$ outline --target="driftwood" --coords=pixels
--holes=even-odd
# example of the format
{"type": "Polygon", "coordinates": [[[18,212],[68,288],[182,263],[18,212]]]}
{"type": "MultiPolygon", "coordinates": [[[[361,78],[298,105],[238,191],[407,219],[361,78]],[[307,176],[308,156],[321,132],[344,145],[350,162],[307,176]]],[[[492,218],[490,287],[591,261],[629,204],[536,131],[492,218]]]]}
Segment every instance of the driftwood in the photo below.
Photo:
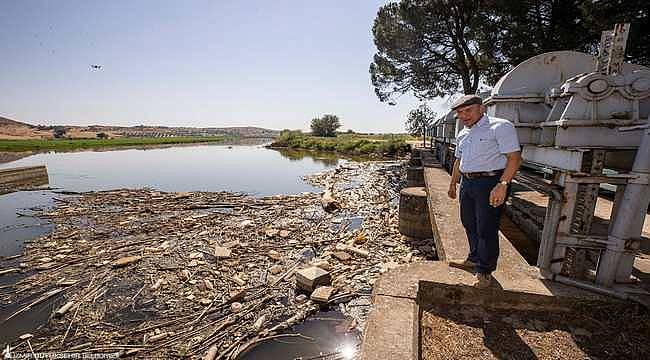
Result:
{"type": "Polygon", "coordinates": [[[323,193],[321,197],[321,203],[324,210],[328,212],[333,212],[341,207],[340,203],[334,198],[334,188],[335,182],[330,175],[325,184],[325,188],[323,193]]]}
{"type": "Polygon", "coordinates": [[[218,353],[218,348],[216,345],[212,345],[206,354],[203,358],[203,360],[214,360],[216,357],[218,353]]]}
{"type": "Polygon", "coordinates": [[[73,301],[69,301],[57,310],[55,312],[55,316],[60,317],[64,315],[65,313],[71,309],[75,302],[73,301]]]}
{"type": "Polygon", "coordinates": [[[13,273],[15,272],[19,272],[20,270],[16,268],[9,268],[11,269],[0,270],[0,276],[7,274],[13,273]]]}

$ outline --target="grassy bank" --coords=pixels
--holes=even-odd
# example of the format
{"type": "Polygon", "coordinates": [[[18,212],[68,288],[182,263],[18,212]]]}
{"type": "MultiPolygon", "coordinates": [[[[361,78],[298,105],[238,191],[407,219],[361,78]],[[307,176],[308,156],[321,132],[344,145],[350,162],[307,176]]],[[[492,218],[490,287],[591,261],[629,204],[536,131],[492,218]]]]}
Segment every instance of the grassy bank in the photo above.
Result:
{"type": "Polygon", "coordinates": [[[411,138],[409,136],[401,135],[372,135],[350,134],[340,134],[336,137],[318,137],[305,134],[299,131],[292,131],[284,130],[270,147],[281,147],[295,149],[303,149],[325,151],[333,151],[346,154],[357,155],[370,155],[391,156],[404,154],[410,151],[411,146],[405,142],[411,138]]]}
{"type": "Polygon", "coordinates": [[[211,136],[209,137],[181,137],[159,138],[134,138],[94,139],[47,139],[13,140],[0,140],[0,151],[27,151],[50,150],[67,150],[87,148],[115,147],[124,146],[153,145],[176,144],[220,142],[226,140],[226,137],[220,136],[211,136]]]}

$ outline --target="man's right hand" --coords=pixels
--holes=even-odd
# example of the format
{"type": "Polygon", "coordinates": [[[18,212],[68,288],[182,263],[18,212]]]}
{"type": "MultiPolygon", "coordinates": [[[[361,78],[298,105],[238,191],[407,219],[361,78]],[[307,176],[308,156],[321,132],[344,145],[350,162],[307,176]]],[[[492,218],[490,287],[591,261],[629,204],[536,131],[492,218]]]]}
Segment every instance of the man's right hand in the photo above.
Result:
{"type": "Polygon", "coordinates": [[[450,184],[448,192],[448,196],[452,199],[455,199],[456,197],[456,184],[450,184]]]}

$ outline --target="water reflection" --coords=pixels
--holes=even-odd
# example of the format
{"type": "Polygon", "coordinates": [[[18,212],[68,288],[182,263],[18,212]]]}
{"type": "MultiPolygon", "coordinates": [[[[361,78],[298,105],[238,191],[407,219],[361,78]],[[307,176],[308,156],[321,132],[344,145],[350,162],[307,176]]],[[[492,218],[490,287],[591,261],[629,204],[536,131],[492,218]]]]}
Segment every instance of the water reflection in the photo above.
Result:
{"type": "Polygon", "coordinates": [[[54,202],[52,193],[45,191],[35,191],[33,192],[20,192],[2,195],[0,197],[0,257],[6,257],[16,255],[22,253],[24,241],[36,238],[50,231],[53,226],[45,220],[30,216],[33,208],[51,207],[54,202]]]}
{"type": "Polygon", "coordinates": [[[309,318],[305,322],[292,327],[289,333],[300,334],[305,337],[290,337],[264,341],[238,358],[242,360],[270,360],[303,359],[352,359],[357,353],[360,340],[360,334],[353,325],[354,321],[337,311],[323,311],[309,318]]]}
{"type": "Polygon", "coordinates": [[[304,159],[311,159],[315,162],[320,163],[328,167],[337,166],[340,159],[345,159],[359,162],[373,160],[370,156],[352,155],[341,154],[329,152],[309,150],[282,148],[270,148],[278,152],[284,157],[292,161],[300,161],[304,159]]]}
{"type": "Polygon", "coordinates": [[[327,153],[322,153],[304,150],[290,149],[273,149],[280,153],[284,157],[292,161],[301,161],[306,158],[311,158],[314,162],[322,164],[329,167],[338,165],[339,158],[335,154],[327,153]]]}
{"type": "Polygon", "coordinates": [[[92,151],[40,153],[8,163],[0,164],[0,168],[39,165],[45,164],[48,169],[51,186],[71,191],[83,191],[104,190],[120,188],[138,188],[149,187],[164,191],[226,191],[243,192],[261,196],[281,194],[291,194],[317,190],[303,181],[301,177],[338,165],[338,159],[332,153],[327,155],[305,152],[268,150],[261,146],[263,142],[256,140],[261,144],[238,146],[222,144],[196,144],[168,147],[153,147],[125,149],[121,148],[117,151],[92,151]]]}

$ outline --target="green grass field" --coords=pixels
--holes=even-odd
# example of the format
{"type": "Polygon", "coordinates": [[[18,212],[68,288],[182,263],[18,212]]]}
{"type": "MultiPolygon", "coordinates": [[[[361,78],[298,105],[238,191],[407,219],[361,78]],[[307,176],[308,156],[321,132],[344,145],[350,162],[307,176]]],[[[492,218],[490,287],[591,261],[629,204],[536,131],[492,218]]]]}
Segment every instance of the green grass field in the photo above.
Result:
{"type": "Polygon", "coordinates": [[[21,151],[58,150],[67,150],[87,148],[113,147],[147,145],[183,144],[190,143],[204,143],[221,142],[227,139],[222,136],[211,136],[209,137],[181,137],[159,138],[125,138],[103,139],[56,139],[48,140],[44,139],[24,140],[0,140],[0,151],[16,152],[21,151]]]}

